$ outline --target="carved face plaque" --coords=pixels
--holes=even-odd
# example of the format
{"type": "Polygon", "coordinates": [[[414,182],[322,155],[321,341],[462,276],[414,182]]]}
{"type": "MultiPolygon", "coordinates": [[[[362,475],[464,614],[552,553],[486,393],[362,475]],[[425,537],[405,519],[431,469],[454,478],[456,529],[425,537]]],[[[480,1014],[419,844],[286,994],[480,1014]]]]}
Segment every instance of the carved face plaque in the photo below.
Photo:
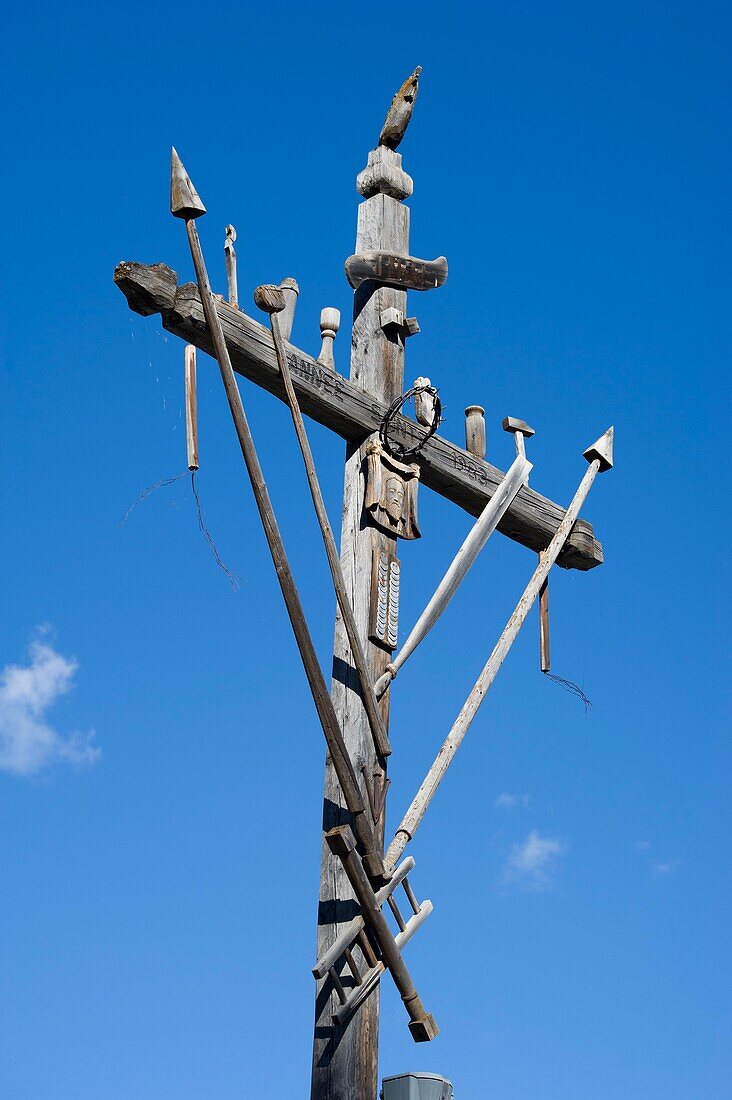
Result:
{"type": "Polygon", "coordinates": [[[417,516],[417,492],[419,481],[419,468],[416,464],[408,465],[397,460],[387,453],[378,437],[374,435],[366,444],[365,451],[367,459],[365,507],[375,524],[390,534],[405,539],[414,539],[420,537],[417,516]]]}

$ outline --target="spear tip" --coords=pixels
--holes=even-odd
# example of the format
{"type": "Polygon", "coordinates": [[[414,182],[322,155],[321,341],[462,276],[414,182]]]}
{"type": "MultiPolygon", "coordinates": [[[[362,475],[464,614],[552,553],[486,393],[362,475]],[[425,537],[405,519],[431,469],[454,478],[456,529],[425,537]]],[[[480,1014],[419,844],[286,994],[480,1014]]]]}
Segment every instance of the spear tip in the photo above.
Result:
{"type": "Polygon", "coordinates": [[[589,463],[596,459],[600,461],[599,471],[603,472],[612,468],[613,462],[614,426],[610,426],[607,430],[600,438],[582,453],[589,463]]]}
{"type": "Polygon", "coordinates": [[[171,155],[171,182],[170,205],[171,213],[175,216],[186,220],[198,217],[206,213],[206,209],[194,187],[181,161],[176,149],[172,146],[171,155]]]}

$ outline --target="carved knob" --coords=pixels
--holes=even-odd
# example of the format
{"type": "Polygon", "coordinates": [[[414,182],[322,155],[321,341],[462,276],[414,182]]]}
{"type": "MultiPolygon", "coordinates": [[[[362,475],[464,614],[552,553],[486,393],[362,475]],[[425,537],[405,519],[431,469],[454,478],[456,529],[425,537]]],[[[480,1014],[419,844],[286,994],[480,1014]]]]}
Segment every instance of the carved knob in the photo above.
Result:
{"type": "Polygon", "coordinates": [[[340,326],[340,311],[333,307],[326,307],[321,310],[320,321],[320,328],[322,339],[321,352],[317,360],[331,369],[335,369],[333,350],[333,343],[340,326]]]}
{"type": "Polygon", "coordinates": [[[280,287],[270,284],[265,284],[257,287],[254,292],[254,301],[258,308],[269,314],[277,313],[281,311],[285,308],[286,302],[285,294],[280,287]]]}

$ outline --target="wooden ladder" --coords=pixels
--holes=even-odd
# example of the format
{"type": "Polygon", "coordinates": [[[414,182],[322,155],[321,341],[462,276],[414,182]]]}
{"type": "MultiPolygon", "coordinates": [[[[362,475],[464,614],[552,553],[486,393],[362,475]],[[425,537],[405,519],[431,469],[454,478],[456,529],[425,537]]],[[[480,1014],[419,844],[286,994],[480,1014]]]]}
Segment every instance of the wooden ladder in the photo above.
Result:
{"type": "Polygon", "coordinates": [[[385,970],[390,971],[410,1017],[409,1027],[415,1041],[430,1041],[438,1032],[434,1018],[425,1011],[401,956],[401,951],[434,908],[430,900],[419,903],[407,878],[415,866],[412,857],[405,858],[395,870],[388,883],[375,892],[365,872],[356,848],[355,838],[349,826],[342,826],[327,832],[326,839],[332,851],[339,856],[361,908],[361,913],[349,922],[331,946],[318,960],[312,972],[317,981],[329,975],[339,1003],[332,1015],[333,1024],[343,1025],[375,988],[385,970]],[[406,920],[399,908],[394,893],[401,885],[412,913],[406,920]],[[399,930],[394,936],[382,911],[385,902],[389,907],[399,930]],[[341,959],[350,975],[348,991],[338,968],[341,959]],[[357,945],[360,950],[367,968],[362,970],[352,952],[357,945]]]}

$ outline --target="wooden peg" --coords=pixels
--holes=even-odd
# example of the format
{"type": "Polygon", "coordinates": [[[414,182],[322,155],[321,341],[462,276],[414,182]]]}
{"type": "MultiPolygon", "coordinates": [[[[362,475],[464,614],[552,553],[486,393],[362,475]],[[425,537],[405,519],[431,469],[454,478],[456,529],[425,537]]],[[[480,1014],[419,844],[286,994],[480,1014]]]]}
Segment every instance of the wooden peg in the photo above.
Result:
{"type": "Polygon", "coordinates": [[[321,364],[335,371],[335,364],[333,350],[333,343],[340,326],[340,311],[332,307],[324,307],[320,315],[320,328],[322,340],[322,345],[318,360],[321,364]]]}
{"type": "Polygon", "coordinates": [[[197,408],[196,373],[196,349],[194,345],[186,344],[184,354],[185,396],[186,416],[186,430],[188,469],[193,472],[199,468],[198,453],[197,408]]]}
{"type": "Polygon", "coordinates": [[[299,294],[299,286],[296,280],[291,277],[286,277],[280,284],[280,289],[283,293],[285,297],[285,305],[283,310],[279,313],[278,318],[280,332],[284,340],[289,341],[293,326],[295,311],[299,294]]]}
{"type": "Polygon", "coordinates": [[[238,293],[236,252],[234,246],[237,236],[236,231],[233,225],[228,224],[225,231],[226,234],[224,246],[227,276],[228,292],[229,303],[238,308],[238,293]]]}
{"type": "Polygon", "coordinates": [[[414,399],[415,416],[418,422],[424,426],[431,427],[435,417],[435,394],[429,378],[420,376],[413,381],[414,399]]]}
{"type": "Polygon", "coordinates": [[[466,449],[475,457],[480,460],[485,459],[486,449],[485,409],[478,405],[470,405],[465,410],[465,427],[466,449]]]}
{"type": "MultiPolygon", "coordinates": [[[[549,606],[548,575],[539,591],[539,612],[540,634],[540,665],[542,673],[549,673],[551,668],[550,655],[549,606]]],[[[544,552],[539,551],[539,562],[541,563],[544,552]]]]}

